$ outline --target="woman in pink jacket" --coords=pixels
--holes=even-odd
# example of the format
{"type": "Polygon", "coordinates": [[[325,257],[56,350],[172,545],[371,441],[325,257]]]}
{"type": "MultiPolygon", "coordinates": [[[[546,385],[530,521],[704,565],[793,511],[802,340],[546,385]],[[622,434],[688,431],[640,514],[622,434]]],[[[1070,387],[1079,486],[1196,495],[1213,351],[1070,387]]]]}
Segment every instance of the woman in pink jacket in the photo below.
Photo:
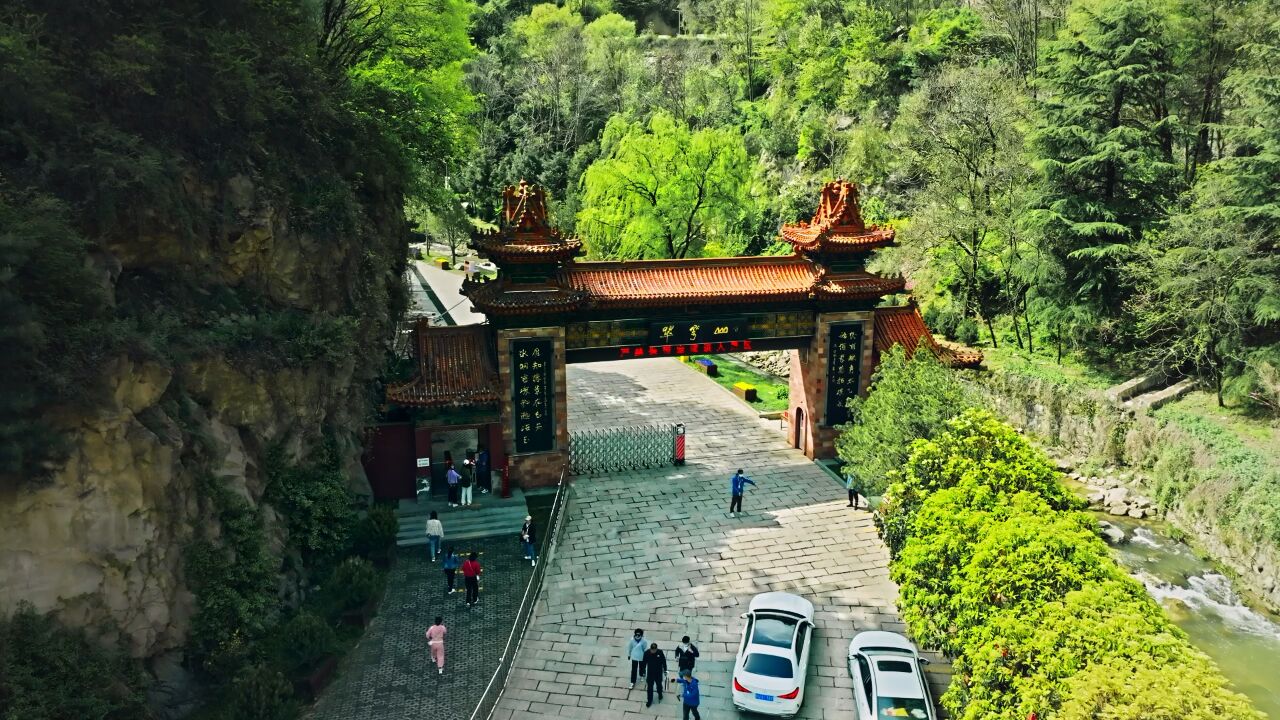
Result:
{"type": "Polygon", "coordinates": [[[444,640],[447,630],[443,623],[443,617],[437,616],[433,625],[427,629],[425,634],[427,639],[431,656],[437,666],[439,674],[443,674],[443,670],[445,659],[445,651],[444,640]]]}

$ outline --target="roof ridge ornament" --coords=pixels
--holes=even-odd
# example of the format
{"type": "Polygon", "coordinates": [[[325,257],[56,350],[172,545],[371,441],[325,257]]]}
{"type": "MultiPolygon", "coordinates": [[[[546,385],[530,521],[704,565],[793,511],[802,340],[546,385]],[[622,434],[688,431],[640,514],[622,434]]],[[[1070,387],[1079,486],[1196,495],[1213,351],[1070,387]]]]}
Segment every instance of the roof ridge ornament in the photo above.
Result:
{"type": "Polygon", "coordinates": [[[531,233],[544,234],[550,239],[559,235],[558,231],[549,225],[545,189],[537,185],[532,185],[522,178],[518,185],[505,187],[503,194],[503,218],[505,227],[520,233],[531,233]]]}
{"type": "Polygon", "coordinates": [[[842,178],[828,183],[821,190],[819,207],[810,225],[819,226],[825,229],[838,228],[846,228],[859,233],[865,232],[866,226],[860,212],[859,193],[857,185],[842,178]]]}
{"type": "Polygon", "coordinates": [[[781,228],[782,239],[790,243],[801,254],[858,256],[879,248],[893,245],[895,233],[891,227],[867,226],[861,214],[858,186],[842,178],[826,183],[821,191],[817,211],[811,220],[785,224],[781,228]]]}
{"type": "Polygon", "coordinates": [[[546,189],[522,179],[518,185],[506,187],[503,192],[503,206],[500,228],[474,233],[472,245],[480,254],[490,258],[501,267],[510,264],[561,264],[582,253],[583,247],[581,241],[574,237],[563,237],[559,229],[549,223],[546,189]]]}

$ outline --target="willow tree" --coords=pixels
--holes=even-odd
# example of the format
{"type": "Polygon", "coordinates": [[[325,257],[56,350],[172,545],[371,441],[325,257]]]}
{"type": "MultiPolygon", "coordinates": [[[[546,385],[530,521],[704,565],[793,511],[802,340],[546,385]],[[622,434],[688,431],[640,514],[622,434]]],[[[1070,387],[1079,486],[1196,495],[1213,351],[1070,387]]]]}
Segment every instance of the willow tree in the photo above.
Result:
{"type": "Polygon", "coordinates": [[[707,128],[695,131],[661,111],[646,124],[616,116],[608,122],[601,143],[601,157],[585,170],[582,181],[582,209],[578,214],[578,228],[593,256],[621,259],[698,257],[706,248],[721,249],[735,247],[754,209],[751,193],[753,170],[741,134],[729,128],[707,128]]]}

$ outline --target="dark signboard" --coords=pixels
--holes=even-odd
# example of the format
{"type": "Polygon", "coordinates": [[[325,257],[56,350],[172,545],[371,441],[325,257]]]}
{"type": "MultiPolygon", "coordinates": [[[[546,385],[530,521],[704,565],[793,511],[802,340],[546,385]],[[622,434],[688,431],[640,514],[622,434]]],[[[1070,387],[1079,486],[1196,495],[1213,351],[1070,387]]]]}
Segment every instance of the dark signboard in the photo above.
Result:
{"type": "Polygon", "coordinates": [[[648,345],[658,347],[736,341],[750,337],[749,324],[745,317],[705,319],[655,322],[650,325],[648,345]]]}
{"type": "Polygon", "coordinates": [[[847,401],[858,394],[862,354],[861,347],[863,332],[863,323],[843,323],[831,325],[828,346],[827,396],[826,409],[826,426],[836,426],[848,422],[849,416],[847,401]]]}
{"type": "Polygon", "coordinates": [[[546,452],[554,449],[555,439],[555,365],[553,342],[550,338],[513,339],[510,344],[513,386],[513,426],[516,453],[546,452]]]}

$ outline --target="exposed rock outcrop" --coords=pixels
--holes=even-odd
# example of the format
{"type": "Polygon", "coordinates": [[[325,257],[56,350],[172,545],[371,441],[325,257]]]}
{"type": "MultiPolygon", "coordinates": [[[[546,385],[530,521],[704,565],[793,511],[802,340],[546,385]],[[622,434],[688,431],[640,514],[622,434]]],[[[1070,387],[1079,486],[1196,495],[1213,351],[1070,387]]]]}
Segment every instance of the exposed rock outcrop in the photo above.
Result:
{"type": "MultiPolygon", "coordinates": [[[[264,451],[277,445],[295,459],[313,450],[324,437],[337,445],[352,491],[369,493],[358,459],[358,434],[370,412],[368,385],[382,367],[384,339],[389,337],[391,283],[398,282],[393,259],[403,257],[404,225],[398,196],[373,197],[365,206],[367,229],[349,242],[323,241],[290,227],[288,208],[274,204],[243,174],[212,188],[187,177],[185,191],[217,221],[195,239],[152,217],[133,239],[114,239],[100,259],[110,291],[122,274],[141,271],[191,275],[193,283],[234,288],[265,298],[262,313],[274,310],[360,316],[358,346],[368,349],[335,363],[319,361],[288,367],[229,356],[215,348],[176,361],[121,356],[102,366],[103,401],[83,407],[51,410],[71,449],[68,459],[43,482],[1,484],[0,499],[0,612],[8,613],[23,601],[68,623],[122,638],[135,657],[156,659],[157,677],[163,669],[171,689],[183,686],[174,650],[182,648],[195,605],[184,576],[184,551],[199,526],[216,531],[216,520],[197,490],[200,478],[216,478],[255,505],[262,504],[264,451]]],[[[283,522],[267,507],[262,515],[273,551],[279,555],[284,545],[283,522]]]]}

